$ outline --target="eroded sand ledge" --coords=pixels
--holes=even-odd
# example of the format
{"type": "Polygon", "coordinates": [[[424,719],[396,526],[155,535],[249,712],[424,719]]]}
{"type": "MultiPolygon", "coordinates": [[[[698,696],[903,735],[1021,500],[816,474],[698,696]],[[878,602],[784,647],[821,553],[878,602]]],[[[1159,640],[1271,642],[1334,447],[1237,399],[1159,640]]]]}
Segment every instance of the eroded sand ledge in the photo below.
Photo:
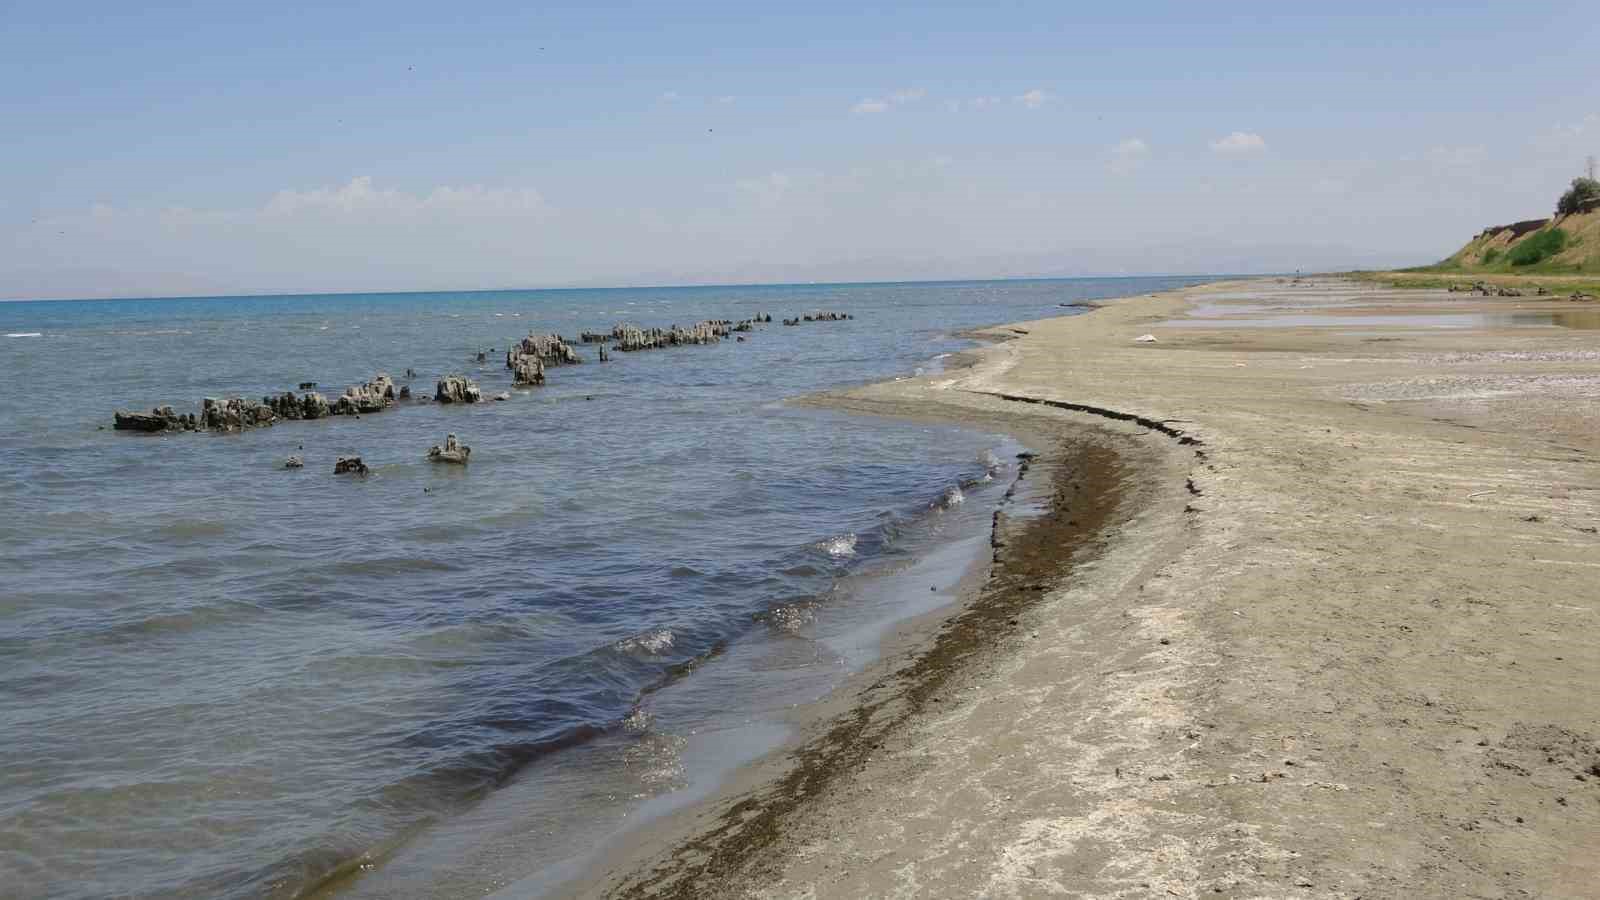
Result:
{"type": "MultiPolygon", "coordinates": [[[[1592,896],[1600,871],[1600,332],[1463,320],[1447,330],[1406,316],[1560,308],[1333,282],[1296,285],[1266,279],[1135,298],[1080,316],[1001,327],[968,369],[843,392],[824,402],[865,412],[977,419],[1016,415],[1077,428],[1057,462],[1086,461],[1118,489],[1069,496],[1063,519],[1099,509],[1061,534],[1077,546],[1063,581],[993,629],[994,640],[955,658],[924,688],[906,676],[938,643],[903,659],[901,672],[812,729],[793,763],[665,825],[575,889],[583,895],[716,897],[1175,896],[1357,897],[1592,896]],[[1312,318],[1287,329],[1225,322],[1290,314],[1312,318]],[[839,766],[803,774],[831,739],[839,766]],[[1206,327],[1163,325],[1187,312],[1210,319],[1206,327]]],[[[1038,573],[1002,557],[987,590],[1021,588],[1038,573]]]]}

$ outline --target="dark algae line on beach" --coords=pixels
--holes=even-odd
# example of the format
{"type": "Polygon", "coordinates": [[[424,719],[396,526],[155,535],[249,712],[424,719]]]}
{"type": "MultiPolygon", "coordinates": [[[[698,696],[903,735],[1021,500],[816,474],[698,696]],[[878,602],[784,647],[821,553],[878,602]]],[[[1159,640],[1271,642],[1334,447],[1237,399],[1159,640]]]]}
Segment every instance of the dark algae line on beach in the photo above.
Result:
{"type": "Polygon", "coordinates": [[[827,723],[823,732],[798,747],[785,774],[722,810],[712,825],[671,849],[661,860],[623,875],[608,895],[629,900],[648,898],[691,900],[734,893],[740,879],[769,874],[776,864],[770,853],[806,803],[835,787],[841,777],[860,769],[873,753],[923,711],[942,703],[954,677],[969,670],[1021,631],[1021,616],[1098,552],[1104,531],[1116,520],[1123,501],[1127,464],[1117,451],[1097,440],[1067,437],[1043,455],[1023,454],[1018,476],[1007,496],[1012,501],[994,514],[993,561],[989,576],[969,603],[940,628],[927,649],[866,687],[854,707],[827,723]],[[1024,479],[1042,481],[1037,509],[1021,515],[1008,512],[1024,479]]]}

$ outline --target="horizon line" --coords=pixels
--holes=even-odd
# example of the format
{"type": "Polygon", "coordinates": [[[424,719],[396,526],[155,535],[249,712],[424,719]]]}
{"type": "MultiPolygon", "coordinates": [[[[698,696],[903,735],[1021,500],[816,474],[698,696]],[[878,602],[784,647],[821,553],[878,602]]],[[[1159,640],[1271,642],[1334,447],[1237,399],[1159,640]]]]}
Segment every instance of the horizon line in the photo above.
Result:
{"type": "Polygon", "coordinates": [[[1146,278],[1197,278],[1270,277],[1289,273],[1225,273],[1188,272],[1140,274],[1050,276],[1007,276],[972,278],[858,280],[852,281],[732,282],[695,282],[676,284],[634,284],[526,287],[324,291],[267,291],[225,294],[134,295],[94,297],[0,297],[0,303],[132,302],[158,300],[219,300],[282,297],[346,297],[388,295],[524,293],[570,291],[681,290],[720,288],[843,287],[876,285],[947,284],[1036,281],[1126,280],[1146,278]]]}

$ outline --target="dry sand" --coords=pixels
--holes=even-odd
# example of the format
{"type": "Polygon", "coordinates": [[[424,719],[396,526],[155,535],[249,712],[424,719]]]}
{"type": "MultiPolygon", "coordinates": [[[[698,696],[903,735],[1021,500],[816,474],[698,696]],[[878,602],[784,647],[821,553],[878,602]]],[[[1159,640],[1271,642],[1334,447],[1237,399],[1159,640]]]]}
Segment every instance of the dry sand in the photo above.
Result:
{"type": "Polygon", "coordinates": [[[1370,284],[1260,280],[1129,299],[1085,315],[1000,327],[967,369],[847,391],[818,401],[858,411],[1056,426],[1065,443],[1043,456],[1055,513],[1025,527],[999,523],[994,575],[938,635],[895,657],[809,728],[794,748],[737,778],[720,798],[657,825],[572,890],[581,895],[719,897],[1600,897],[1600,331],[1496,324],[1501,313],[1569,309],[1572,305],[1379,290],[1370,284]],[[1314,317],[1290,328],[1238,324],[1288,315],[1314,317]],[[1438,314],[1493,313],[1437,324],[1438,314]],[[1198,313],[1205,327],[1166,324],[1198,313]]]}

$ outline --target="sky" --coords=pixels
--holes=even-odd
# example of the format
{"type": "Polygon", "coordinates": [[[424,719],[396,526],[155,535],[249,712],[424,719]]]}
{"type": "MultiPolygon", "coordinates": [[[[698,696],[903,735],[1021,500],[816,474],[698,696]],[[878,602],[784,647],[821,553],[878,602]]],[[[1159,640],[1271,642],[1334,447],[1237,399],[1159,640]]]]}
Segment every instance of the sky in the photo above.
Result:
{"type": "Polygon", "coordinates": [[[1600,16],[1590,4],[1454,4],[1431,11],[1393,3],[1113,3],[862,4],[817,0],[776,10],[746,2],[538,5],[521,2],[248,3],[0,2],[0,297],[67,297],[1281,271],[1420,264],[1443,258],[1483,226],[1542,216],[1600,142],[1600,16]]]}

